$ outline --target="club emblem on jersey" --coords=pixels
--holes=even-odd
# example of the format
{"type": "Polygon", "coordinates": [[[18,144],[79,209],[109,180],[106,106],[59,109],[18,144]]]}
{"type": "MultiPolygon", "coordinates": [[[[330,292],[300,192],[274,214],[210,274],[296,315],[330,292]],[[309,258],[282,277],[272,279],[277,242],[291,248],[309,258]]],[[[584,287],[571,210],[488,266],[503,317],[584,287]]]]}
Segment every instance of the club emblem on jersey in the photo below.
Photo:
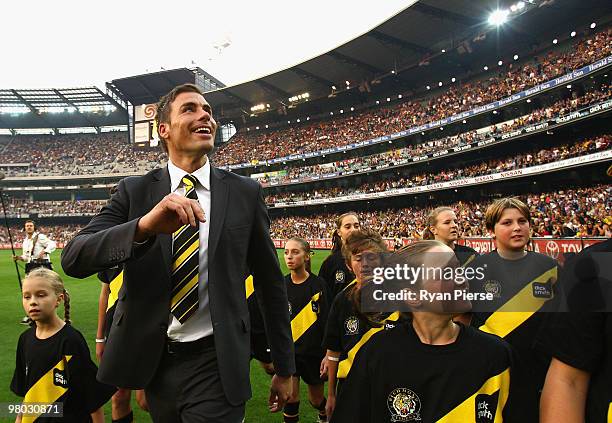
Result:
{"type": "Polygon", "coordinates": [[[475,402],[475,414],[476,412],[475,421],[477,423],[494,423],[499,394],[499,391],[498,391],[490,395],[486,394],[482,394],[476,395],[475,402]]]}
{"type": "Polygon", "coordinates": [[[499,281],[493,280],[487,280],[483,285],[485,293],[489,294],[493,294],[494,299],[495,298],[501,298],[501,284],[499,281]]]}
{"type": "Polygon", "coordinates": [[[343,270],[337,270],[335,276],[335,281],[336,283],[341,284],[345,282],[345,274],[343,270]]]}
{"type": "Polygon", "coordinates": [[[66,388],[68,387],[68,383],[67,378],[64,371],[62,370],[57,369],[53,369],[53,385],[61,387],[66,388]]]}
{"type": "Polygon", "coordinates": [[[388,330],[392,329],[396,326],[396,322],[392,321],[385,321],[384,328],[384,330],[388,330]]]}
{"type": "Polygon", "coordinates": [[[398,422],[421,421],[420,413],[421,403],[419,397],[412,390],[405,388],[395,388],[389,395],[387,401],[388,408],[391,414],[391,422],[398,422]]]}
{"type": "Polygon", "coordinates": [[[354,316],[350,316],[344,321],[345,331],[346,335],[353,335],[358,333],[359,327],[359,320],[354,316]]]}
{"type": "Polygon", "coordinates": [[[290,302],[288,302],[288,310],[291,317],[292,314],[292,306],[290,302]]]}
{"type": "Polygon", "coordinates": [[[318,301],[311,301],[311,308],[313,312],[318,314],[319,312],[319,305],[318,301]]]}

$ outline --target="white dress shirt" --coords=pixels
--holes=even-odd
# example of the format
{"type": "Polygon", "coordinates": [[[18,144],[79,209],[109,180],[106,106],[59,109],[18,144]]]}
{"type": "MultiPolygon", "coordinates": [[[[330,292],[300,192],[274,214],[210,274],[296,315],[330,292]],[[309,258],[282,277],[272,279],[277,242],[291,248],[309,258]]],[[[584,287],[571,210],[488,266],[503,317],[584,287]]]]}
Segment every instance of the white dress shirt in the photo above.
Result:
{"type": "MultiPolygon", "coordinates": [[[[205,222],[199,222],[199,276],[198,280],[199,302],[198,309],[183,325],[170,313],[169,319],[168,337],[174,341],[185,342],[193,341],[213,334],[213,329],[210,311],[208,288],[208,246],[211,203],[210,174],[211,169],[209,159],[205,165],[191,174],[197,178],[198,182],[195,188],[199,203],[203,209],[206,220],[205,222]]],[[[168,159],[168,168],[171,184],[170,191],[184,196],[185,189],[181,179],[189,173],[177,167],[168,159]]]]}
{"type": "Polygon", "coordinates": [[[51,261],[49,254],[53,252],[56,248],[56,243],[43,234],[35,231],[30,239],[27,235],[23,241],[22,246],[23,253],[21,257],[24,261],[30,263],[32,259],[36,260],[40,259],[39,255],[44,252],[43,260],[51,261]],[[33,247],[34,238],[36,238],[36,243],[33,247]]]}

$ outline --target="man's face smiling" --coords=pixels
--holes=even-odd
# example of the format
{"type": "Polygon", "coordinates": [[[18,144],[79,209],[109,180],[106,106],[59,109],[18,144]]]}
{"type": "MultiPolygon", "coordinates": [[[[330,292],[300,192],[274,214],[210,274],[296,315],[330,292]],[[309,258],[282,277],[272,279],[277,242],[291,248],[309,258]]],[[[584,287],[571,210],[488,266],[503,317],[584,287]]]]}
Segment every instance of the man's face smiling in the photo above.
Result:
{"type": "Polygon", "coordinates": [[[203,155],[209,152],[213,149],[215,136],[217,125],[212,115],[212,110],[210,106],[200,94],[193,92],[185,92],[178,95],[172,103],[169,122],[160,123],[160,133],[166,140],[169,154],[171,157],[176,154],[185,155],[203,155]]]}

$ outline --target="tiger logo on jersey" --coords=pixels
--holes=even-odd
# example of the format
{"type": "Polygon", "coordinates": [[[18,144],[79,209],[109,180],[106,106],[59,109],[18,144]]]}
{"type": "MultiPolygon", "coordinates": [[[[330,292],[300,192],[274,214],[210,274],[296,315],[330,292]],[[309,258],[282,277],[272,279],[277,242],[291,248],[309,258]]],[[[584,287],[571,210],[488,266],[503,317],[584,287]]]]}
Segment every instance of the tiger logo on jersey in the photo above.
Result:
{"type": "Polygon", "coordinates": [[[344,321],[345,331],[346,335],[353,335],[358,333],[359,329],[359,320],[354,316],[350,316],[344,321]]]}
{"type": "Polygon", "coordinates": [[[337,270],[335,276],[335,281],[337,284],[341,284],[345,282],[345,274],[343,270],[337,270]]]}
{"type": "Polygon", "coordinates": [[[501,284],[499,281],[493,280],[489,280],[485,282],[483,286],[485,293],[490,294],[492,294],[494,298],[501,298],[501,284]]]}
{"type": "Polygon", "coordinates": [[[395,388],[389,395],[387,401],[388,408],[391,414],[391,422],[398,422],[421,421],[420,413],[421,404],[420,399],[417,394],[407,388],[395,388]]]}

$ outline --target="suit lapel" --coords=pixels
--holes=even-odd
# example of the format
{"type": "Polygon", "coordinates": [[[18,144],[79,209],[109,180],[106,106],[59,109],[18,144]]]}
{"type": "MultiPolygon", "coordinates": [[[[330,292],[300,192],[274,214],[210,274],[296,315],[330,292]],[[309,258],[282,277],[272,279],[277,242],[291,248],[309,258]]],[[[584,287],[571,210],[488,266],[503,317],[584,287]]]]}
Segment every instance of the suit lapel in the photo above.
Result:
{"type": "MultiPolygon", "coordinates": [[[[151,203],[148,209],[149,211],[162,200],[164,196],[170,193],[170,176],[167,167],[164,167],[154,174],[154,179],[151,185],[151,203]]],[[[170,276],[170,270],[172,266],[172,236],[169,234],[158,234],[157,236],[160,246],[168,276],[170,276]]]]}
{"type": "Polygon", "coordinates": [[[211,171],[210,175],[211,179],[211,211],[209,231],[208,260],[209,264],[213,262],[215,252],[221,234],[226,213],[229,195],[229,188],[227,184],[223,179],[224,176],[222,172],[211,166],[211,171]]]}

